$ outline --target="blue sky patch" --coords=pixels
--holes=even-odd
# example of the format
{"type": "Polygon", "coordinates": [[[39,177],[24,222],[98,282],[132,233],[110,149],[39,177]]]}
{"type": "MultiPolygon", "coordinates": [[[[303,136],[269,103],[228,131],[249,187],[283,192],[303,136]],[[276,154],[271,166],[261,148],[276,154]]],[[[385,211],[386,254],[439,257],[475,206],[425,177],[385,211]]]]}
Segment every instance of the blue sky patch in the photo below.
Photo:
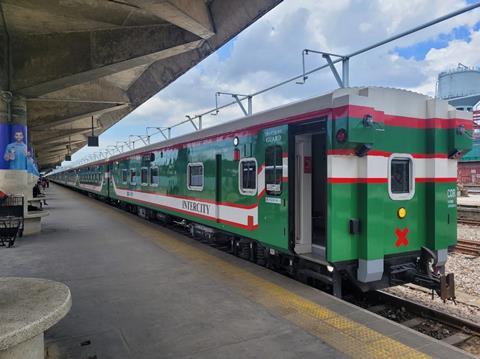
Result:
{"type": "Polygon", "coordinates": [[[474,31],[479,31],[480,29],[480,22],[479,22],[475,24],[473,28],[474,31]]]}
{"type": "Polygon", "coordinates": [[[217,56],[218,54],[220,60],[223,61],[224,61],[230,57],[233,50],[234,45],[236,41],[237,37],[235,37],[230,40],[224,45],[219,49],[217,51],[217,56]]]}
{"type": "MultiPolygon", "coordinates": [[[[463,40],[468,43],[471,39],[471,30],[468,26],[464,25],[459,27],[454,28],[450,33],[446,33],[440,34],[436,37],[407,47],[396,47],[394,51],[400,56],[407,59],[423,60],[428,52],[433,48],[438,49],[444,48],[448,46],[449,42],[456,40],[463,40]]],[[[480,22],[474,26],[473,30],[480,28],[480,22]]]]}

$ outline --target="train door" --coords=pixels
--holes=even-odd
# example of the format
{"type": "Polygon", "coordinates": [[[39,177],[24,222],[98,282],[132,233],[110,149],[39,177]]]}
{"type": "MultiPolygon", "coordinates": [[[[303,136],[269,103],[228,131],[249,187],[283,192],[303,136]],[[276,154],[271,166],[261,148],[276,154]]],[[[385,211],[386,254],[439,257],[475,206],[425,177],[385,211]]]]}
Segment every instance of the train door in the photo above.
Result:
{"type": "Polygon", "coordinates": [[[311,154],[311,135],[297,135],[295,138],[295,222],[295,251],[299,254],[309,253],[312,252],[312,220],[311,216],[312,200],[312,195],[311,154]]]}
{"type": "Polygon", "coordinates": [[[220,219],[219,207],[220,209],[219,203],[221,202],[222,194],[222,155],[217,153],[216,158],[216,164],[215,169],[216,167],[215,180],[215,191],[216,213],[216,219],[218,223],[220,219]]]}
{"type": "Polygon", "coordinates": [[[111,182],[111,178],[113,174],[113,162],[109,162],[106,166],[105,179],[106,184],[107,198],[110,198],[110,191],[111,185],[110,187],[111,182]]]}
{"type": "Polygon", "coordinates": [[[297,254],[308,254],[321,259],[326,259],[326,219],[327,203],[326,199],[327,189],[326,134],[326,120],[320,119],[303,124],[292,126],[290,136],[293,160],[294,164],[292,186],[294,208],[293,216],[294,232],[294,247],[297,254]]]}

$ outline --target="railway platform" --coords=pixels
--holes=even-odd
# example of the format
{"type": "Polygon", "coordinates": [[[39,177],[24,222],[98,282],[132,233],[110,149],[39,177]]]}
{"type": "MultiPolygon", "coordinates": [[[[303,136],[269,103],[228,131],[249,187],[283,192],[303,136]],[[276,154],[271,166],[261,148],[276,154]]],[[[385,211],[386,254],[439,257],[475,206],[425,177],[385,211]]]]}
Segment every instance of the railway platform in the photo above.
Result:
{"type": "Polygon", "coordinates": [[[68,285],[72,294],[72,310],[62,321],[45,333],[47,358],[272,358],[402,357],[469,358],[464,352],[276,273],[197,242],[183,235],[57,185],[52,185],[49,191],[49,212],[41,234],[21,238],[12,249],[0,248],[0,270],[3,276],[39,277],[62,282],[68,285]]]}

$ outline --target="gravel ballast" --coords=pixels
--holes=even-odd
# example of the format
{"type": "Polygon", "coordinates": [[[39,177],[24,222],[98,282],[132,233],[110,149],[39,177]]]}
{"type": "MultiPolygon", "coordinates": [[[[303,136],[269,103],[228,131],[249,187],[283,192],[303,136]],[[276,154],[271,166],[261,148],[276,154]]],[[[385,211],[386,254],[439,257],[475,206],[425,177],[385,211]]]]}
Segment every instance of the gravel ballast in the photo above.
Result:
{"type": "MultiPolygon", "coordinates": [[[[437,295],[432,301],[430,292],[425,289],[411,285],[399,286],[387,289],[386,291],[401,297],[407,298],[433,308],[442,310],[450,314],[464,318],[480,324],[480,257],[462,254],[457,252],[449,253],[449,258],[446,265],[446,273],[454,273],[456,286],[457,300],[457,305],[450,301],[445,304],[437,295]]],[[[470,240],[480,241],[480,226],[458,225],[458,238],[470,240]]]]}

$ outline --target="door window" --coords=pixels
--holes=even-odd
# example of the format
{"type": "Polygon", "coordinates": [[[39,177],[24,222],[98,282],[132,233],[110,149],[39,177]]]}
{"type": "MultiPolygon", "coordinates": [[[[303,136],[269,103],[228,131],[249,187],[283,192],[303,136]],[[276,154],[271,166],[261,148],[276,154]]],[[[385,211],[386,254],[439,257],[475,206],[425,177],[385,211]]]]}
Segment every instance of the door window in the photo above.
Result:
{"type": "Polygon", "coordinates": [[[282,176],[283,172],[282,153],[282,147],[277,145],[268,147],[265,152],[265,187],[267,195],[281,195],[282,191],[282,176]]]}
{"type": "Polygon", "coordinates": [[[250,158],[242,159],[239,164],[239,190],[241,194],[248,195],[255,195],[257,191],[257,164],[256,159],[250,158]]]}
{"type": "Polygon", "coordinates": [[[150,168],[150,182],[151,186],[158,186],[159,182],[159,171],[158,167],[154,167],[150,168]]]}
{"type": "Polygon", "coordinates": [[[144,167],[142,167],[141,170],[141,185],[143,186],[147,186],[148,184],[148,168],[144,167]]]}
{"type": "Polygon", "coordinates": [[[131,169],[130,172],[130,184],[132,185],[136,185],[136,171],[135,169],[131,169]]]}

